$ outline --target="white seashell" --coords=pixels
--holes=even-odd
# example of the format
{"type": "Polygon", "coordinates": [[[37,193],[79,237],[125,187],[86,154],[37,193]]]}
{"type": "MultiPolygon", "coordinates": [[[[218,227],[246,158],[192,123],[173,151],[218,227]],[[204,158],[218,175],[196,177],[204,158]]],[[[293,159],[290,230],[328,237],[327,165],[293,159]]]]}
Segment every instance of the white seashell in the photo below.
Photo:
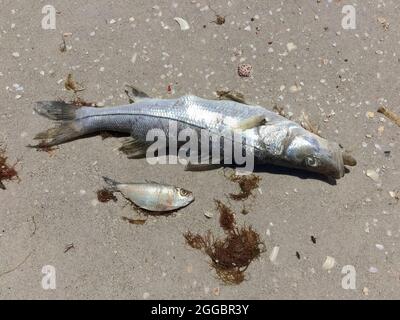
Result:
{"type": "Polygon", "coordinates": [[[290,52],[297,49],[297,47],[294,43],[290,42],[291,43],[287,43],[287,50],[290,52]]]}
{"type": "Polygon", "coordinates": [[[374,170],[373,169],[369,169],[366,171],[366,175],[374,181],[377,182],[380,180],[379,174],[374,170]]]}
{"type": "Polygon", "coordinates": [[[213,217],[213,213],[208,211],[204,212],[204,215],[208,218],[212,218],[213,217]]]}
{"type": "Polygon", "coordinates": [[[378,271],[379,270],[375,267],[370,267],[369,270],[370,273],[377,273],[378,271]]]}
{"type": "Polygon", "coordinates": [[[187,21],[182,18],[178,17],[175,17],[174,19],[179,25],[182,31],[190,29],[190,27],[187,21]]]}
{"type": "Polygon", "coordinates": [[[331,269],[335,266],[336,262],[334,258],[329,256],[328,255],[322,267],[323,269],[327,270],[331,269]]]}

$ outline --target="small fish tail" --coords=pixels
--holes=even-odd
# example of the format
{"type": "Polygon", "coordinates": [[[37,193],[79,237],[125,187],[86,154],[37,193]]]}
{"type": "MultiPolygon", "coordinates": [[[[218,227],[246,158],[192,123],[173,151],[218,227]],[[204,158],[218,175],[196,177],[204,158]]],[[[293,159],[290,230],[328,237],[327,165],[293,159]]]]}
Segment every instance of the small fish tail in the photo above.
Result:
{"type": "Polygon", "coordinates": [[[103,178],[106,183],[108,187],[108,190],[113,191],[118,191],[117,185],[120,183],[110,178],[103,176],[103,178]]]}

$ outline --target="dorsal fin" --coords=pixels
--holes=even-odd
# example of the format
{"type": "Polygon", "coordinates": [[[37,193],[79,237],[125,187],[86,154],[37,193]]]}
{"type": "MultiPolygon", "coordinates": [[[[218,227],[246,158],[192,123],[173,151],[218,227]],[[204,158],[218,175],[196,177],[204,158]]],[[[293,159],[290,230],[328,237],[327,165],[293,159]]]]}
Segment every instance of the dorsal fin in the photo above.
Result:
{"type": "Polygon", "coordinates": [[[150,98],[150,96],[148,94],[133,86],[129,85],[126,84],[125,86],[125,90],[124,90],[129,99],[129,102],[132,103],[148,98],[150,98]]]}

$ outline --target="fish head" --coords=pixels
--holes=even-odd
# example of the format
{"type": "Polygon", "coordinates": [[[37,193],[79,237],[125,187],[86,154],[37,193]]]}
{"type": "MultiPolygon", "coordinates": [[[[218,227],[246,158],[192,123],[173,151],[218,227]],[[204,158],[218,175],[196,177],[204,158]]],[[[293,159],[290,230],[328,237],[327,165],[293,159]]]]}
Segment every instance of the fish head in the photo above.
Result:
{"type": "Polygon", "coordinates": [[[188,205],[192,202],[194,201],[194,196],[192,192],[182,188],[178,187],[175,188],[174,206],[177,208],[183,207],[188,205]]]}
{"type": "Polygon", "coordinates": [[[344,176],[345,170],[344,164],[355,165],[355,160],[340,147],[338,143],[329,141],[307,131],[304,131],[299,134],[297,133],[290,138],[286,147],[284,156],[289,165],[301,169],[314,172],[338,179],[344,176]]]}

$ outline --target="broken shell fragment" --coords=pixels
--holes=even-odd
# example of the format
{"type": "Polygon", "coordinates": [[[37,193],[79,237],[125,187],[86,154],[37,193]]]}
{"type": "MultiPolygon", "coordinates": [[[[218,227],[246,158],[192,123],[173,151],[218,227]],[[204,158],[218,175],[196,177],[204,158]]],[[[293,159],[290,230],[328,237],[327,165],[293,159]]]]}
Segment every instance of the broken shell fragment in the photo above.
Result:
{"type": "Polygon", "coordinates": [[[369,169],[366,171],[366,175],[374,181],[377,182],[380,180],[379,174],[374,170],[373,169],[369,169]]]}
{"type": "Polygon", "coordinates": [[[279,246],[275,246],[272,251],[269,258],[272,263],[274,263],[275,262],[279,252],[279,246]]]}
{"type": "Polygon", "coordinates": [[[329,270],[333,268],[335,266],[336,262],[334,258],[329,256],[328,255],[322,267],[325,270],[329,270]]]}
{"type": "Polygon", "coordinates": [[[205,217],[209,218],[209,219],[213,217],[213,213],[209,211],[205,211],[207,212],[204,212],[205,217]]]}
{"type": "Polygon", "coordinates": [[[185,19],[179,17],[175,17],[174,20],[179,24],[180,28],[182,31],[190,29],[190,27],[188,23],[185,19]]]}

